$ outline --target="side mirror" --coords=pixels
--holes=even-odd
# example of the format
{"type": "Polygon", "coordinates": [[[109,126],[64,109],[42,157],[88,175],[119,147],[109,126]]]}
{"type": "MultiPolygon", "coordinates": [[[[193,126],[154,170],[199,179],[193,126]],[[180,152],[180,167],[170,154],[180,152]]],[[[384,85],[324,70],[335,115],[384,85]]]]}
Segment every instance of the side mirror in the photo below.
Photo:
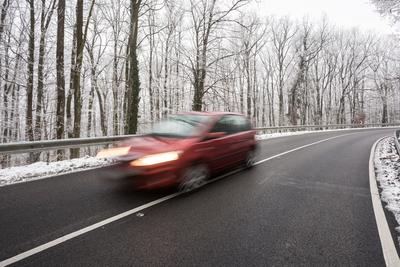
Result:
{"type": "Polygon", "coordinates": [[[208,140],[220,138],[225,136],[227,134],[224,132],[210,132],[206,134],[205,139],[206,140],[208,140]]]}

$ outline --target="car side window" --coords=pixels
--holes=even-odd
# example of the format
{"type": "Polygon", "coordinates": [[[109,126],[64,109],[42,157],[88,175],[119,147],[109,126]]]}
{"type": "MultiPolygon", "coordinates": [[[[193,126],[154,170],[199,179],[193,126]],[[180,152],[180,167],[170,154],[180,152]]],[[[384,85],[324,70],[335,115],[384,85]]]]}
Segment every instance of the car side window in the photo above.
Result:
{"type": "Polygon", "coordinates": [[[236,116],[236,126],[238,127],[238,131],[247,131],[251,130],[251,126],[250,123],[245,117],[241,116],[236,116]]]}
{"type": "Polygon", "coordinates": [[[212,132],[224,132],[228,134],[232,133],[231,132],[231,129],[229,120],[228,116],[224,116],[218,121],[216,123],[211,131],[212,132]]]}
{"type": "Polygon", "coordinates": [[[248,121],[245,117],[236,115],[227,115],[223,117],[214,125],[214,126],[211,132],[224,132],[228,134],[232,134],[243,131],[247,131],[251,129],[250,123],[248,121]]]}

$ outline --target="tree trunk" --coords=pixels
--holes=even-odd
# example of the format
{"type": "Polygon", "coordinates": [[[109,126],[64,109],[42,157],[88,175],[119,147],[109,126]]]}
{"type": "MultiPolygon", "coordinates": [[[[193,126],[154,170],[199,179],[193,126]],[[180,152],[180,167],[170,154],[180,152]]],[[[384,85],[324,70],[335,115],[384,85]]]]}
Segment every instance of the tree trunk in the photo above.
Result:
{"type": "MultiPolygon", "coordinates": [[[[76,22],[75,26],[76,32],[76,58],[75,63],[71,70],[72,82],[72,86],[74,105],[74,112],[73,135],[74,138],[80,138],[81,122],[82,101],[80,84],[81,78],[81,71],[83,59],[83,55],[84,45],[86,41],[88,27],[93,9],[94,4],[96,0],[92,0],[88,16],[86,22],[85,29],[83,23],[83,0],[77,0],[76,11],[76,22]]],[[[77,149],[71,149],[71,157],[74,158],[79,157],[79,148],[77,149]]]]}
{"type": "MultiPolygon", "coordinates": [[[[290,123],[295,126],[298,124],[299,114],[298,115],[299,103],[299,98],[298,93],[300,86],[302,86],[304,82],[305,62],[304,57],[300,55],[300,58],[297,76],[295,81],[291,89],[288,98],[289,96],[288,107],[288,115],[290,123]]],[[[307,114],[302,114],[305,115],[307,114]]]]}
{"type": "Polygon", "coordinates": [[[2,36],[3,38],[4,26],[5,18],[6,18],[10,2],[10,0],[4,0],[2,5],[0,19],[0,41],[4,41],[3,40],[2,36]]]}
{"type": "Polygon", "coordinates": [[[34,70],[34,64],[35,42],[35,7],[34,0],[28,0],[30,13],[30,25],[29,36],[28,59],[27,58],[28,65],[28,71],[27,69],[28,76],[26,89],[27,97],[26,123],[27,134],[26,139],[33,142],[33,114],[32,110],[33,100],[33,92],[34,70]]]}
{"type": "Polygon", "coordinates": [[[194,93],[192,109],[195,111],[201,111],[202,109],[202,102],[204,87],[204,81],[201,81],[202,72],[203,71],[199,70],[195,72],[197,73],[196,74],[194,86],[194,93]]]}
{"type": "MultiPolygon", "coordinates": [[[[42,126],[42,113],[43,106],[44,74],[45,48],[45,42],[46,34],[55,5],[55,1],[50,5],[48,13],[46,18],[46,0],[42,0],[41,2],[42,6],[41,9],[40,32],[39,52],[38,67],[38,78],[36,104],[36,117],[34,131],[34,140],[41,140],[42,138],[43,127],[42,126]]],[[[33,160],[35,161],[39,160],[40,152],[36,153],[33,153],[33,160]]]]}
{"type": "Polygon", "coordinates": [[[107,119],[104,107],[105,105],[104,100],[105,98],[102,94],[97,84],[97,78],[95,78],[95,87],[99,103],[100,115],[100,123],[102,134],[103,136],[107,136],[107,119]]]}
{"type": "Polygon", "coordinates": [[[118,49],[118,36],[117,32],[114,32],[114,37],[113,58],[113,82],[113,113],[114,111],[113,118],[113,134],[118,136],[119,132],[119,115],[118,100],[120,83],[119,79],[118,70],[118,61],[119,63],[118,56],[119,58],[118,49]]]}
{"type": "Polygon", "coordinates": [[[251,105],[252,107],[251,98],[251,83],[250,64],[250,58],[249,51],[246,51],[245,54],[245,60],[246,78],[246,93],[247,111],[247,116],[250,120],[251,114],[251,105]]]}
{"type": "Polygon", "coordinates": [[[345,115],[345,97],[343,94],[340,98],[339,102],[339,106],[337,115],[336,122],[338,124],[344,124],[346,122],[345,115]]]}
{"type": "Polygon", "coordinates": [[[165,46],[164,65],[164,73],[163,92],[164,97],[163,101],[164,105],[163,106],[163,116],[166,117],[166,116],[169,112],[168,107],[168,91],[167,87],[168,75],[168,62],[169,44],[170,33],[169,31],[165,46]]]}
{"type": "Polygon", "coordinates": [[[153,102],[154,104],[153,95],[153,73],[152,75],[153,53],[154,46],[152,31],[151,27],[150,26],[149,44],[150,42],[149,53],[149,73],[148,71],[149,78],[148,83],[149,81],[149,89],[148,87],[149,92],[150,112],[150,118],[153,123],[154,119],[154,111],[153,102]]]}
{"type": "MultiPolygon", "coordinates": [[[[72,85],[74,105],[74,112],[73,135],[74,138],[80,138],[81,114],[82,104],[80,83],[81,73],[81,69],[83,57],[82,53],[84,45],[83,34],[83,0],[77,0],[76,11],[76,23],[75,27],[76,29],[76,60],[72,70],[72,85]]],[[[71,152],[71,157],[74,158],[79,157],[79,149],[72,149],[71,152]]]]}
{"type": "Polygon", "coordinates": [[[127,73],[126,100],[126,117],[125,134],[134,134],[137,132],[138,122],[138,111],[140,99],[139,95],[140,89],[140,85],[138,65],[137,54],[137,43],[138,29],[139,9],[141,4],[141,0],[131,0],[130,7],[131,13],[129,41],[128,44],[128,56],[127,73]]]}
{"type": "Polygon", "coordinates": [[[73,90],[73,69],[75,68],[76,60],[76,55],[77,51],[76,44],[76,29],[74,26],[73,33],[73,39],[72,44],[71,59],[70,57],[71,62],[70,79],[69,83],[69,87],[66,104],[66,110],[67,130],[66,128],[68,138],[73,138],[72,114],[72,98],[74,93],[73,90]]]}
{"type": "Polygon", "coordinates": [[[93,109],[94,94],[95,88],[94,90],[94,85],[95,84],[91,83],[91,86],[89,94],[88,105],[88,115],[87,130],[89,138],[91,136],[92,128],[93,114],[94,114],[93,109]]]}
{"type": "MultiPolygon", "coordinates": [[[[3,93],[3,107],[4,111],[3,116],[4,123],[2,143],[6,143],[10,141],[9,138],[9,133],[8,128],[10,128],[9,120],[10,117],[8,113],[9,109],[8,106],[10,86],[8,83],[10,68],[5,68],[4,78],[3,93]]],[[[7,67],[9,64],[9,51],[8,46],[5,46],[4,57],[4,63],[7,67]]],[[[18,59],[17,57],[17,63],[18,61],[19,57],[18,59]]]]}
{"type": "MultiPolygon", "coordinates": [[[[56,139],[63,139],[64,135],[64,131],[65,121],[64,117],[65,115],[64,108],[65,110],[65,88],[64,65],[64,38],[65,16],[65,0],[58,0],[57,14],[58,19],[57,24],[57,33],[56,56],[57,82],[56,99],[57,97],[56,110],[56,139]]],[[[57,159],[59,160],[63,159],[64,155],[64,150],[57,150],[57,159]]]]}
{"type": "Polygon", "coordinates": [[[388,103],[387,98],[388,90],[388,86],[387,84],[383,84],[382,86],[383,96],[381,97],[382,101],[382,118],[381,123],[388,123],[388,103]]]}
{"type": "Polygon", "coordinates": [[[278,94],[279,106],[279,115],[278,122],[279,126],[283,126],[284,122],[284,105],[283,88],[283,82],[280,81],[278,90],[279,90],[278,94]]]}

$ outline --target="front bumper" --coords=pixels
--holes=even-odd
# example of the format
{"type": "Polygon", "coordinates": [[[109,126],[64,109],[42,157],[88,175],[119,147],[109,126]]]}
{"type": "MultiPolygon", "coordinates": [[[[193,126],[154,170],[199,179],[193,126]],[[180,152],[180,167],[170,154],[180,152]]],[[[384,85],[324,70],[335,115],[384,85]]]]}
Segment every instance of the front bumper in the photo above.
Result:
{"type": "Polygon", "coordinates": [[[132,186],[138,189],[153,189],[169,187],[177,185],[179,182],[179,168],[172,164],[166,164],[159,166],[154,166],[143,168],[135,168],[129,165],[129,162],[120,162],[106,167],[102,170],[104,174],[111,178],[116,178],[127,179],[132,186]]]}

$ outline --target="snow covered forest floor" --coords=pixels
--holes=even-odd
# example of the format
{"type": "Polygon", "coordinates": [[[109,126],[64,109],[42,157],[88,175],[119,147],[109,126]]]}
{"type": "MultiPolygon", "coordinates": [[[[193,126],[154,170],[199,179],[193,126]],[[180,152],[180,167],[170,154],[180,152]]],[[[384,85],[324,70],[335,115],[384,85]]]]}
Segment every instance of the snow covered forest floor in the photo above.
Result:
{"type": "Polygon", "coordinates": [[[40,179],[59,174],[71,173],[76,171],[94,168],[108,165],[110,162],[109,160],[86,156],[86,157],[49,163],[45,162],[37,162],[29,165],[7,168],[0,170],[0,186],[4,186],[7,185],[26,181],[31,180],[40,179]]]}
{"type": "MultiPolygon", "coordinates": [[[[386,203],[385,208],[394,214],[396,221],[400,225],[400,158],[396,150],[394,142],[394,137],[389,137],[382,140],[377,146],[375,153],[374,164],[375,166],[376,178],[379,184],[379,188],[381,189],[381,200],[386,203]]],[[[400,226],[397,225],[396,229],[399,234],[400,232],[400,226]]],[[[398,236],[398,240],[400,244],[400,236],[398,236]]]]}

